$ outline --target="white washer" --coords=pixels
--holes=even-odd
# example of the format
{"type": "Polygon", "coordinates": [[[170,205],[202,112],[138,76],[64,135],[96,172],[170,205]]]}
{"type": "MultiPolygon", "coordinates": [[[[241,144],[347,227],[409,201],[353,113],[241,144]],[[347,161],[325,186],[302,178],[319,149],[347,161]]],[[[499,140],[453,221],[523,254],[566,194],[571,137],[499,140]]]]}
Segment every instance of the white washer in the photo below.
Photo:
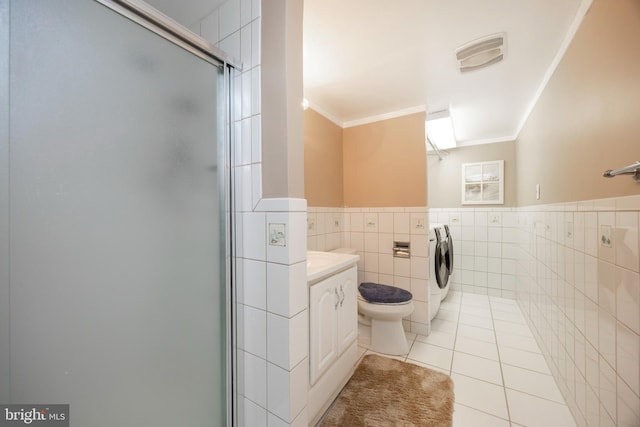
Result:
{"type": "Polygon", "coordinates": [[[448,292],[448,286],[449,276],[451,272],[450,267],[450,263],[452,259],[449,255],[448,243],[449,235],[446,229],[447,227],[440,224],[431,224],[429,230],[429,277],[430,296],[429,300],[430,318],[432,320],[436,316],[440,306],[440,303],[443,298],[442,294],[448,292]]]}

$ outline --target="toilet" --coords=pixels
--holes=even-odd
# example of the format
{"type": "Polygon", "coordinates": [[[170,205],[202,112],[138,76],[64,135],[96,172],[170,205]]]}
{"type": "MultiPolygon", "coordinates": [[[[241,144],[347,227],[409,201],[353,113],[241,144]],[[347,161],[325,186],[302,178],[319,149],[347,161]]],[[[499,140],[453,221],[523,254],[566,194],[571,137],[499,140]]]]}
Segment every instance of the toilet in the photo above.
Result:
{"type": "MultiPolygon", "coordinates": [[[[364,282],[359,285],[358,308],[359,334],[363,335],[359,341],[373,351],[390,355],[404,355],[409,352],[409,348],[402,323],[402,319],[412,314],[414,306],[410,292],[400,288],[381,284],[364,282]]],[[[354,249],[342,248],[332,251],[343,253],[358,254],[354,249]]]]}

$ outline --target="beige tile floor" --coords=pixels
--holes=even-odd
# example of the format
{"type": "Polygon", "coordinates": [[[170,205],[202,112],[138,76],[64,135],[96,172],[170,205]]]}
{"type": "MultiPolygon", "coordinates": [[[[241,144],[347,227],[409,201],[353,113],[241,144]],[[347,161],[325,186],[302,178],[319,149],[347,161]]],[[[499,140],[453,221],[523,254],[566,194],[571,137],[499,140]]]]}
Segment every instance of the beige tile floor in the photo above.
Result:
{"type": "MultiPolygon", "coordinates": [[[[438,370],[452,376],[455,387],[455,398],[454,427],[552,427],[556,426],[569,427],[575,426],[574,420],[522,315],[517,303],[513,300],[483,295],[450,292],[432,323],[432,333],[428,336],[406,334],[411,348],[409,354],[398,359],[438,370]]],[[[360,347],[361,356],[372,352],[360,347]]]]}

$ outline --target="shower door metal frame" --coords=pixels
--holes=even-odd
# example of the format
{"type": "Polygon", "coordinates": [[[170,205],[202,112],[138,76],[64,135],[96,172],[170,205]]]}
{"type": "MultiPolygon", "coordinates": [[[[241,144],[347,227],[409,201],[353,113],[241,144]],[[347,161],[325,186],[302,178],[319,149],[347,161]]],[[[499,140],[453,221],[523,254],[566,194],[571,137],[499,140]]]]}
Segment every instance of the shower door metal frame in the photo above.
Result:
{"type": "Polygon", "coordinates": [[[242,72],[241,63],[207,41],[141,0],[95,0],[120,14],[154,32],[164,38],[215,65],[222,66],[230,66],[242,72]]]}

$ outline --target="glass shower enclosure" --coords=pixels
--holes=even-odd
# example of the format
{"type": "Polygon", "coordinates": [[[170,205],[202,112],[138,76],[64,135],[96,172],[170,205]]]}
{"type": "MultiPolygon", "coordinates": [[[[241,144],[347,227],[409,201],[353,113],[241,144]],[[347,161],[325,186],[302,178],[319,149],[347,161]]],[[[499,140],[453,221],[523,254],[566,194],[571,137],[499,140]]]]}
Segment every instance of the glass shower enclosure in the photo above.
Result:
{"type": "Polygon", "coordinates": [[[1,0],[0,5],[0,405],[69,404],[71,427],[155,426],[231,426],[232,389],[230,250],[228,115],[230,68],[225,62],[206,55],[128,11],[118,2],[87,0],[1,0]]]}

